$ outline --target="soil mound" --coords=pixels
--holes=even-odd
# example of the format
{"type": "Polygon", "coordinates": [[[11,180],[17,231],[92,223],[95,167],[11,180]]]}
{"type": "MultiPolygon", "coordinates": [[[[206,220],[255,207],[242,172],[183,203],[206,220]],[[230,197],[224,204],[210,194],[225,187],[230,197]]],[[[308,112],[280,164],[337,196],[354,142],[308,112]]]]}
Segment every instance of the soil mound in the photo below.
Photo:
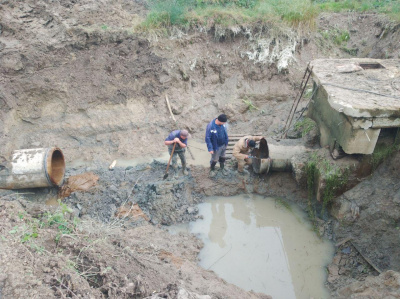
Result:
{"type": "Polygon", "coordinates": [[[39,297],[54,298],[67,297],[90,298],[179,298],[177,294],[189,294],[197,298],[227,298],[269,298],[268,296],[248,293],[216,277],[214,273],[200,268],[196,264],[197,255],[202,245],[194,236],[182,235],[172,235],[151,225],[147,225],[132,229],[122,229],[117,226],[106,225],[90,220],[77,220],[65,204],[57,208],[41,206],[41,213],[31,213],[38,207],[23,200],[8,202],[0,201],[0,266],[2,270],[0,276],[0,295],[5,298],[32,298],[39,297]],[[203,294],[210,296],[198,297],[203,294]]]}

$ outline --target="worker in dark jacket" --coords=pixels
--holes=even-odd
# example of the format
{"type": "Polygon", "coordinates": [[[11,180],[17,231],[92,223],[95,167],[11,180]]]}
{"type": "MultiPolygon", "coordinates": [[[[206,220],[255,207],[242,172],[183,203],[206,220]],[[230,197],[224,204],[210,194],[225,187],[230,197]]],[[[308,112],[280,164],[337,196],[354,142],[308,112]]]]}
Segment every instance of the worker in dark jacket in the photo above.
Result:
{"type": "Polygon", "coordinates": [[[191,136],[190,135],[187,130],[176,130],[171,132],[165,140],[164,144],[168,146],[169,155],[170,154],[171,155],[174,143],[176,143],[172,159],[172,167],[174,170],[176,176],[177,174],[177,167],[178,169],[177,160],[177,155],[179,155],[182,165],[182,172],[184,175],[188,175],[188,173],[186,167],[186,162],[185,153],[187,145],[187,138],[191,136]]]}
{"type": "Polygon", "coordinates": [[[227,117],[225,114],[221,114],[215,119],[214,119],[207,125],[205,141],[207,145],[208,150],[211,155],[210,166],[211,166],[210,173],[210,177],[214,177],[217,173],[215,169],[215,166],[218,160],[220,163],[220,169],[223,175],[227,175],[226,169],[224,169],[225,159],[225,154],[229,139],[228,138],[228,134],[225,125],[227,121],[227,117]]]}

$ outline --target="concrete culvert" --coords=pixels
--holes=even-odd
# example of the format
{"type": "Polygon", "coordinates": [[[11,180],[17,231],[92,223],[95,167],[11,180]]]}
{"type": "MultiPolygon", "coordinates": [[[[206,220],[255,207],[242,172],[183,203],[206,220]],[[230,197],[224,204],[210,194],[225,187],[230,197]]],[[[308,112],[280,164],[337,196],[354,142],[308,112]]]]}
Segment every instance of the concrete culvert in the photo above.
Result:
{"type": "Polygon", "coordinates": [[[268,173],[270,171],[285,171],[289,172],[292,171],[293,167],[291,160],[294,156],[300,155],[308,151],[309,151],[304,145],[301,140],[290,140],[286,139],[278,140],[268,139],[268,143],[266,139],[261,139],[259,149],[255,148],[252,152],[252,154],[255,158],[252,159],[252,164],[254,172],[258,174],[268,173]]]}
{"type": "Polygon", "coordinates": [[[27,149],[13,151],[11,162],[6,164],[4,169],[0,171],[0,189],[17,189],[43,187],[61,186],[63,184],[65,172],[65,163],[64,156],[60,148],[49,148],[27,149]]]}
{"type": "Polygon", "coordinates": [[[257,157],[252,159],[252,164],[254,172],[259,174],[262,173],[267,173],[269,172],[270,162],[268,158],[269,158],[269,149],[267,141],[264,137],[260,141],[259,148],[255,148],[252,152],[252,156],[257,157]]]}

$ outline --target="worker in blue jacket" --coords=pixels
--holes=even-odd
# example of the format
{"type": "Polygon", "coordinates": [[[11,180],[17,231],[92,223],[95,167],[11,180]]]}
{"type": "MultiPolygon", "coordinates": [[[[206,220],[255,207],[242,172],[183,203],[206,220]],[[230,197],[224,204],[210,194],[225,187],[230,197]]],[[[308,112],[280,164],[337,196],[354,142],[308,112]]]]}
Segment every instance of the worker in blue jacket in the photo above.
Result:
{"type": "Polygon", "coordinates": [[[188,132],[187,130],[176,130],[171,132],[165,140],[164,144],[168,146],[168,151],[170,156],[171,155],[173,147],[174,147],[174,143],[176,144],[172,158],[172,167],[174,171],[175,175],[173,176],[177,176],[177,171],[178,167],[177,160],[177,156],[179,156],[181,161],[182,167],[182,172],[184,175],[188,175],[188,172],[186,168],[186,161],[185,152],[187,145],[187,139],[191,136],[188,132]]]}
{"type": "Polygon", "coordinates": [[[229,139],[228,138],[228,134],[225,125],[227,121],[227,117],[225,114],[221,114],[207,125],[205,141],[207,145],[208,150],[211,155],[210,165],[211,167],[209,176],[214,177],[217,173],[215,169],[215,166],[218,160],[220,163],[220,169],[223,175],[227,175],[226,169],[224,169],[225,159],[225,154],[229,139]]]}

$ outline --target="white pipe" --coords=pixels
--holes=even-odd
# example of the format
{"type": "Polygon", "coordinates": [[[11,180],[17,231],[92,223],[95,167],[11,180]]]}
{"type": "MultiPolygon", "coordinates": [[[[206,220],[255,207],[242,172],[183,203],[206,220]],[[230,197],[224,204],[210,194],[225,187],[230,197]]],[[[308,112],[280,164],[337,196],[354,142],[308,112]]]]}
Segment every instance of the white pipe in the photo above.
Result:
{"type": "Polygon", "coordinates": [[[303,141],[300,139],[283,139],[278,142],[269,138],[268,143],[268,146],[265,141],[263,145],[260,140],[260,145],[259,149],[254,149],[254,155],[258,158],[252,159],[253,171],[258,174],[267,173],[271,171],[292,171],[293,166],[291,160],[293,156],[299,155],[309,150],[303,145],[303,141]]]}
{"type": "Polygon", "coordinates": [[[54,148],[47,148],[29,149],[17,150],[13,152],[12,158],[10,163],[6,165],[6,168],[0,171],[0,189],[17,189],[43,187],[60,186],[63,184],[65,169],[65,163],[62,151],[58,148],[52,147],[54,148]]]}

